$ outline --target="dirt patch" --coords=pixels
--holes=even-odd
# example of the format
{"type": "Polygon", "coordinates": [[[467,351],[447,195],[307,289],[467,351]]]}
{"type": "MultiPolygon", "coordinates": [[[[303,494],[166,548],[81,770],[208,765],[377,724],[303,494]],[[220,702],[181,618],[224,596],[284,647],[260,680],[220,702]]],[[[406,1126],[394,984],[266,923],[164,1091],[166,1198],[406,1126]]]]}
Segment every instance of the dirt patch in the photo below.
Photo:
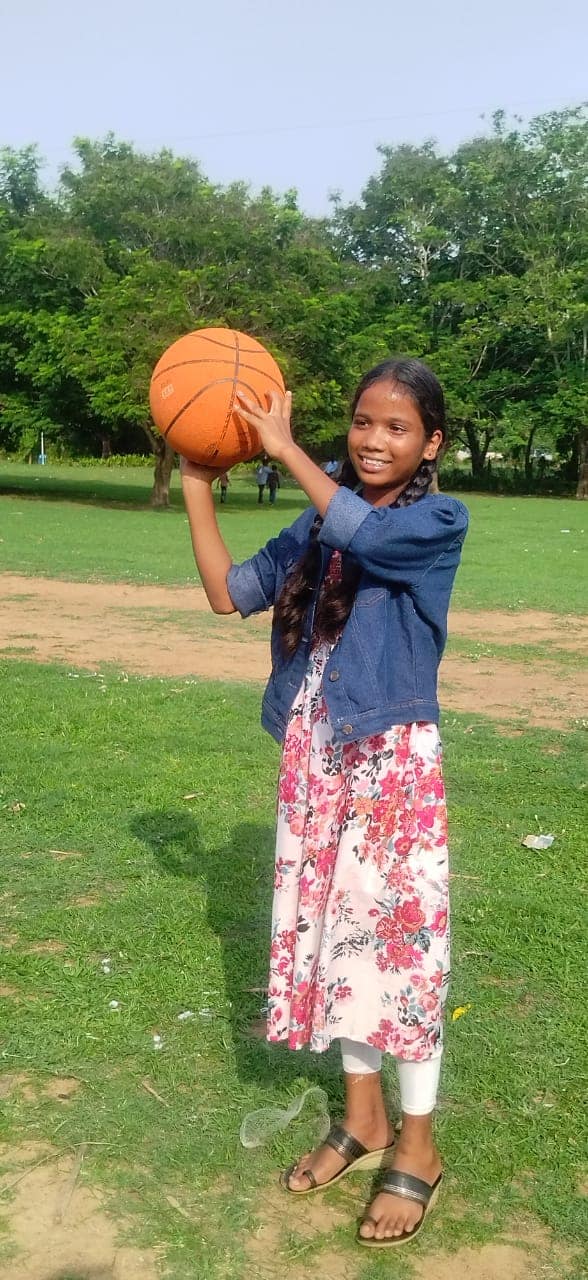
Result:
{"type": "Polygon", "coordinates": [[[35,1102],[42,1096],[64,1103],[69,1101],[81,1087],[80,1081],[74,1077],[56,1077],[44,1082],[36,1080],[24,1073],[0,1075],[0,1099],[5,1099],[17,1096],[28,1102],[35,1102]]]}
{"type": "MultiPolygon", "coordinates": [[[[144,676],[264,681],[269,673],[268,616],[241,621],[237,616],[211,618],[203,589],[138,586],[128,584],[78,583],[0,575],[0,648],[7,657],[33,657],[35,661],[67,663],[70,667],[98,672],[109,664],[127,672],[144,676]],[[157,644],[152,643],[157,629],[157,644]]],[[[550,728],[569,728],[588,703],[588,677],[576,670],[570,671],[550,661],[529,664],[494,658],[473,663],[460,655],[447,654],[441,669],[441,696],[444,707],[465,712],[482,712],[496,720],[550,728]]],[[[450,629],[453,635],[500,643],[550,644],[557,648],[583,652],[588,651],[588,630],[583,619],[533,611],[523,613],[457,611],[451,614],[450,629]]],[[[73,851],[51,851],[54,857],[82,856],[73,851]]]]}
{"type": "Polygon", "coordinates": [[[67,1077],[63,1078],[57,1077],[44,1084],[42,1092],[45,1096],[61,1102],[67,1102],[77,1093],[81,1086],[79,1079],[72,1077],[67,1077]]]}
{"type": "MultiPolygon", "coordinates": [[[[1,1205],[8,1241],[14,1247],[15,1255],[8,1263],[0,1265],[0,1280],[59,1280],[63,1277],[79,1280],[157,1280],[161,1276],[155,1251],[129,1248],[120,1243],[118,1225],[105,1210],[103,1199],[95,1189],[89,1191],[80,1177],[71,1190],[76,1156],[63,1156],[34,1168],[39,1161],[47,1160],[47,1147],[27,1145],[10,1153],[10,1169],[2,1175],[1,1186],[8,1189],[21,1174],[25,1174],[1,1205]]],[[[3,1151],[4,1164],[9,1163],[3,1151]]]]}
{"type": "Polygon", "coordinates": [[[582,655],[588,655],[588,618],[576,615],[562,615],[534,610],[526,610],[521,612],[499,611],[488,611],[472,612],[461,610],[452,610],[450,616],[450,633],[465,638],[470,638],[478,642],[501,644],[518,644],[534,646],[549,645],[582,655]]]}
{"type": "Polygon", "coordinates": [[[5,1100],[13,1097],[16,1095],[21,1097],[24,1101],[33,1102],[37,1100],[37,1094],[31,1078],[23,1073],[15,1073],[0,1076],[0,1099],[5,1100]]]}
{"type": "Polygon", "coordinates": [[[31,945],[24,949],[23,954],[30,955],[57,954],[63,953],[66,949],[65,943],[52,939],[47,939],[31,945]]]}
{"type": "Polygon", "coordinates": [[[99,905],[104,900],[98,893],[90,893],[90,894],[78,896],[67,903],[68,908],[87,908],[99,905]]]}
{"type": "Polygon", "coordinates": [[[533,1248],[531,1239],[528,1248],[507,1244],[487,1245],[478,1250],[473,1248],[461,1248],[456,1253],[444,1256],[437,1254],[417,1261],[414,1272],[415,1280],[431,1280],[432,1275],[437,1280],[550,1280],[562,1275],[557,1263],[551,1263],[545,1254],[543,1236],[538,1236],[539,1253],[533,1248]]]}

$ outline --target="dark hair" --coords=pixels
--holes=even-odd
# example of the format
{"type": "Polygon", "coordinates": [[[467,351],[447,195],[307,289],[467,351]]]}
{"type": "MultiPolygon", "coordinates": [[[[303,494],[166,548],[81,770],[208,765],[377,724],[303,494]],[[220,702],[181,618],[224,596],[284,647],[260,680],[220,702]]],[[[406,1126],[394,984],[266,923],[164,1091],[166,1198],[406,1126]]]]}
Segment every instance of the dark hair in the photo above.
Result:
{"type": "MultiPolygon", "coordinates": [[[[446,439],[446,421],[443,391],[435,375],[422,361],[412,358],[396,358],[381,362],[366,373],[356,388],[351,405],[353,417],[361,397],[368,388],[381,381],[397,384],[414,402],[419,412],[427,440],[439,429],[446,439]]],[[[275,615],[285,653],[292,656],[300,644],[306,614],[320,575],[321,554],[318,536],[323,520],[318,516],[312,526],[309,544],[304,554],[287,578],[275,607],[275,615]]],[[[321,639],[330,642],[335,642],[351,611],[361,572],[360,567],[349,555],[342,555],[342,577],[326,581],[320,593],[315,614],[314,627],[321,639]]],[[[437,460],[423,459],[415,473],[392,505],[396,507],[408,506],[422,498],[428,491],[437,468],[437,460]]],[[[350,460],[345,458],[338,484],[353,489],[357,484],[357,477],[350,460]]]]}

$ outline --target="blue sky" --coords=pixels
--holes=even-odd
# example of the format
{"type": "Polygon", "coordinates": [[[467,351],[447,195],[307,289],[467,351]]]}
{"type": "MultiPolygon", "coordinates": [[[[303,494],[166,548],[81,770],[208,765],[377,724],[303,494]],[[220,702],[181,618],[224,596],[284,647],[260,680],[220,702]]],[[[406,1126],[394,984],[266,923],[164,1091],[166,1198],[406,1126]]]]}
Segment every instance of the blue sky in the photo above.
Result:
{"type": "Polygon", "coordinates": [[[279,191],[295,186],[308,213],[327,212],[329,191],[340,189],[347,200],[357,197],[370,174],[379,168],[376,144],[437,138],[444,150],[487,127],[480,117],[501,106],[526,118],[542,111],[576,104],[588,97],[588,5],[582,0],[492,0],[492,4],[461,0],[404,0],[222,0],[142,0],[74,0],[1,0],[0,39],[3,55],[0,88],[0,143],[17,146],[36,141],[47,161],[46,178],[50,183],[69,156],[73,136],[102,137],[109,130],[149,151],[163,145],[198,158],[205,173],[217,183],[243,178],[256,189],[267,183],[279,191]]]}

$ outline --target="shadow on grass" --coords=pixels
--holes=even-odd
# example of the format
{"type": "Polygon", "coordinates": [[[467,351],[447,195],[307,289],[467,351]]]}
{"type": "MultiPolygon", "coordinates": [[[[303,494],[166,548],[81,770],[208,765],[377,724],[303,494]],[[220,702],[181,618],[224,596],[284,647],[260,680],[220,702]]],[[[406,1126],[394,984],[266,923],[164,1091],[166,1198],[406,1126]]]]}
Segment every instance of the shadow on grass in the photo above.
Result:
{"type": "MultiPolygon", "coordinates": [[[[184,512],[184,504],[178,480],[174,480],[170,494],[170,505],[166,508],[151,508],[151,484],[138,476],[136,482],[113,480],[106,472],[103,478],[94,476],[42,476],[36,475],[13,478],[0,475],[0,496],[10,496],[41,501],[66,501],[94,506],[169,512],[184,512]]],[[[253,485],[244,492],[232,492],[227,502],[222,508],[225,515],[260,509],[257,500],[257,487],[253,485]]],[[[299,512],[301,497],[300,491],[294,490],[282,492],[274,509],[299,512]]],[[[216,506],[221,506],[215,489],[216,506]]],[[[262,504],[269,509],[269,503],[262,504]]]]}
{"type": "Polygon", "coordinates": [[[338,1053],[316,1054],[305,1050],[290,1052],[285,1046],[268,1045],[265,1039],[265,1019],[262,1015],[268,974],[275,832],[272,827],[246,822],[235,827],[227,844],[206,849],[200,841],[197,823],[193,816],[182,811],[173,810],[138,814],[132,822],[132,833],[149,847],[164,874],[201,880],[206,887],[208,924],[221,943],[227,998],[231,1002],[230,1021],[239,1079],[244,1083],[288,1084],[306,1078],[325,1087],[331,1099],[340,1098],[341,1074],[338,1053]]]}
{"type": "Polygon", "coordinates": [[[45,1280],[112,1280],[113,1273],[111,1268],[98,1268],[100,1269],[85,1270],[83,1271],[66,1269],[52,1274],[45,1280]]]}

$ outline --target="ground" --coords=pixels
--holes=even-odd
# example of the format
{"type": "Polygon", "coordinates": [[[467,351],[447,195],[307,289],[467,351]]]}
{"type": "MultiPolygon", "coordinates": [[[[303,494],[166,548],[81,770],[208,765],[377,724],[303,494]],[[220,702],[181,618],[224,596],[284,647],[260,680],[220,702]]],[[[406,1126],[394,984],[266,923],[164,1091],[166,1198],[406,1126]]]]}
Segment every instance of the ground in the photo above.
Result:
{"type": "MultiPolygon", "coordinates": [[[[213,617],[201,588],[171,588],[108,583],[82,583],[2,574],[0,581],[0,653],[97,670],[108,663],[140,675],[183,677],[191,675],[217,679],[264,680],[268,674],[268,616],[243,622],[237,617],[213,617]]],[[[445,654],[441,677],[441,701],[446,708],[469,713],[481,710],[495,719],[565,729],[577,716],[583,690],[588,691],[587,676],[570,665],[569,671],[549,659],[566,654],[588,654],[588,632],[581,618],[536,611],[509,613],[452,611],[449,631],[454,640],[471,643],[471,652],[445,654]],[[510,646],[539,647],[543,656],[530,662],[496,655],[491,646],[504,646],[505,638],[510,646]]]]}
{"type": "MultiPolygon", "coordinates": [[[[268,622],[266,617],[242,624],[238,619],[211,617],[201,589],[70,582],[5,574],[0,579],[0,654],[6,659],[65,664],[75,671],[116,669],[143,675],[184,678],[192,676],[247,682],[265,679],[268,661],[268,622]]],[[[0,1265],[0,1280],[154,1280],[174,1274],[166,1269],[164,1246],[141,1249],[128,1244],[127,1222],[115,1219],[99,1191],[90,1190],[80,1177],[87,1148],[65,1157],[45,1141],[4,1148],[0,1196],[5,1194],[8,1237],[16,1249],[12,1259],[0,1265]]],[[[588,636],[581,620],[539,611],[502,612],[455,612],[450,619],[451,644],[442,666],[442,699],[446,710],[485,715],[505,724],[505,733],[518,734],[526,725],[565,730],[577,723],[583,674],[576,661],[588,651],[588,636]]],[[[414,1280],[554,1280],[565,1273],[571,1254],[560,1243],[554,1251],[550,1234],[531,1220],[521,1222],[515,1241],[503,1236],[499,1243],[461,1248],[450,1255],[420,1253],[412,1262],[414,1280]]],[[[287,1266],[287,1280],[301,1280],[316,1273],[316,1262],[305,1263],[306,1247],[347,1224],[356,1210],[345,1187],[334,1205],[317,1199],[294,1205],[272,1190],[256,1198],[257,1227],[246,1246],[247,1264],[241,1280],[277,1276],[275,1255],[286,1222],[296,1236],[287,1266]]],[[[329,1240],[319,1254],[322,1280],[354,1280],[367,1275],[364,1261],[341,1255],[329,1240]]],[[[39,1086],[24,1073],[0,1075],[0,1098],[36,1099],[39,1086]]],[[[66,1109],[78,1086],[75,1077],[49,1081],[50,1095],[66,1109]]],[[[172,1195],[167,1202],[184,1219],[191,1215],[172,1195]]],[[[72,900],[77,908],[93,906],[92,893],[72,900]]],[[[0,986],[0,998],[18,998],[18,988],[0,986]]],[[[26,953],[41,955],[54,945],[46,941],[26,953]]],[[[6,932],[2,945],[10,947],[10,934],[6,932]]],[[[408,1274],[390,1269],[391,1276],[408,1274]]]]}

